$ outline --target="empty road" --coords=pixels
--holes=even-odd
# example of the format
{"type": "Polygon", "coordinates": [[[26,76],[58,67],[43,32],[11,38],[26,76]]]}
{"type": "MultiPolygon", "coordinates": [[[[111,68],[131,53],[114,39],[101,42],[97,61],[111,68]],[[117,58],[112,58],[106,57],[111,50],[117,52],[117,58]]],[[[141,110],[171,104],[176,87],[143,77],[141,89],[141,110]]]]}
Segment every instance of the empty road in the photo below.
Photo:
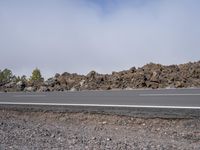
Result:
{"type": "Polygon", "coordinates": [[[0,93],[0,104],[12,104],[45,105],[52,105],[87,106],[100,106],[107,107],[105,106],[120,107],[138,107],[161,108],[175,108],[196,109],[200,109],[200,89],[163,89],[159,90],[137,90],[101,91],[92,91],[70,92],[52,92],[40,93],[36,92],[32,93],[21,93],[23,92],[15,93],[0,93]]]}

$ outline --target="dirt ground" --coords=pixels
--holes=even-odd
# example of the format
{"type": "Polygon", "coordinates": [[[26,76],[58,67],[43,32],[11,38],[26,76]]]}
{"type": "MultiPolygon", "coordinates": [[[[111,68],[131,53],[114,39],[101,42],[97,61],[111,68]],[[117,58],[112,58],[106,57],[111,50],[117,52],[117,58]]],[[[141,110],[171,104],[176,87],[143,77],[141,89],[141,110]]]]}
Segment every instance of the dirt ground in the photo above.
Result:
{"type": "Polygon", "coordinates": [[[115,150],[152,149],[172,149],[189,150],[193,149],[200,150],[200,119],[181,119],[141,118],[136,118],[128,116],[108,115],[85,113],[67,113],[45,112],[36,112],[24,111],[22,112],[18,111],[6,110],[0,109],[0,150],[9,149],[16,149],[23,150],[32,149],[41,150],[45,149],[64,150],[64,149],[71,150],[115,150]]]}

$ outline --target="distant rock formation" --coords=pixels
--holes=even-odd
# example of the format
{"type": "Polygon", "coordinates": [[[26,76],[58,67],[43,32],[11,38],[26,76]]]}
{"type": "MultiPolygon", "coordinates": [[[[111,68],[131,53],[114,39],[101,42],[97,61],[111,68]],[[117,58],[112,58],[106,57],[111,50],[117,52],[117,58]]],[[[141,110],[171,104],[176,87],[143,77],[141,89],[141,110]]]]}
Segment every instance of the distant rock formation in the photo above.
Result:
{"type": "Polygon", "coordinates": [[[200,61],[192,63],[190,62],[185,64],[164,66],[160,64],[149,63],[140,68],[133,67],[128,70],[117,72],[112,72],[112,74],[100,74],[94,71],[89,72],[87,75],[79,75],[75,73],[70,73],[66,72],[62,74],[57,74],[53,77],[41,82],[36,84],[34,83],[29,83],[28,81],[24,82],[21,81],[17,82],[10,81],[9,83],[3,84],[1,82],[0,91],[37,91],[41,92],[54,91],[71,91],[94,90],[101,90],[124,89],[149,88],[153,89],[162,88],[183,88],[196,87],[200,87],[200,61]]]}

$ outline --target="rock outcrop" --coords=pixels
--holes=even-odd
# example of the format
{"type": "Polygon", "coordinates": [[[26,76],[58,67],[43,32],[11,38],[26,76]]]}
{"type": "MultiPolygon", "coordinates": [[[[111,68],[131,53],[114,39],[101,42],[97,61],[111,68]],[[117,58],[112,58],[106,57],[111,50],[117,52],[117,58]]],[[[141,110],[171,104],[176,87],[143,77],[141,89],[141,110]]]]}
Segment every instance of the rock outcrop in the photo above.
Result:
{"type": "Polygon", "coordinates": [[[128,70],[117,72],[113,72],[110,74],[100,74],[94,71],[89,72],[87,75],[79,75],[75,73],[70,73],[66,72],[62,74],[57,74],[53,77],[41,82],[37,83],[31,83],[27,81],[26,82],[22,81],[17,82],[11,81],[5,84],[1,83],[0,90],[3,91],[38,91],[42,92],[53,91],[70,91],[93,90],[100,90],[123,89],[148,88],[156,89],[159,88],[183,88],[196,87],[200,87],[200,61],[192,63],[190,62],[185,64],[164,66],[160,64],[149,63],[140,68],[133,67],[128,70]]]}

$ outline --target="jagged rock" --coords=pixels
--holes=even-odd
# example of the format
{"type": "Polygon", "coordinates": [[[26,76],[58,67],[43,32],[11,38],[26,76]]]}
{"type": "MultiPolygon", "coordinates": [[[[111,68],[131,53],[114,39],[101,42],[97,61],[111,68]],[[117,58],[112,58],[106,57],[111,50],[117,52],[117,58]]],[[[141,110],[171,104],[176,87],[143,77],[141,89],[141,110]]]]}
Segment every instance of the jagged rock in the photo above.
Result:
{"type": "Polygon", "coordinates": [[[23,90],[27,92],[32,92],[36,91],[36,88],[34,87],[27,87],[23,90]]]}
{"type": "Polygon", "coordinates": [[[72,92],[74,92],[78,90],[74,87],[73,87],[69,90],[72,92]]]}
{"type": "Polygon", "coordinates": [[[19,81],[18,83],[17,81],[16,87],[17,85],[17,89],[20,91],[23,91],[26,86],[26,85],[23,81],[19,81]]]}
{"type": "Polygon", "coordinates": [[[146,81],[145,83],[146,83],[147,88],[150,88],[155,89],[159,88],[159,84],[155,82],[146,81]]]}
{"type": "Polygon", "coordinates": [[[133,84],[135,88],[142,88],[146,87],[146,82],[145,84],[146,80],[146,77],[143,72],[139,72],[141,73],[136,73],[131,81],[133,84]]]}
{"type": "Polygon", "coordinates": [[[160,82],[159,79],[159,73],[155,71],[154,71],[150,79],[151,82],[154,82],[159,83],[160,82]]]}
{"type": "Polygon", "coordinates": [[[80,84],[81,87],[84,85],[85,81],[86,80],[81,80],[79,84],[80,84]]]}
{"type": "Polygon", "coordinates": [[[50,91],[50,89],[44,86],[41,86],[38,91],[41,92],[45,92],[50,91]]]}
{"type": "Polygon", "coordinates": [[[57,85],[57,79],[55,78],[50,78],[44,82],[44,85],[46,86],[50,86],[53,87],[56,83],[57,85]]]}
{"type": "Polygon", "coordinates": [[[136,68],[134,67],[132,67],[129,69],[131,73],[132,73],[136,72],[136,68]]]}
{"type": "Polygon", "coordinates": [[[94,77],[98,74],[94,71],[89,72],[86,76],[86,77],[91,78],[96,78],[94,77]]]}
{"type": "Polygon", "coordinates": [[[7,88],[11,88],[15,87],[16,83],[13,81],[11,81],[11,82],[4,85],[6,89],[7,88]]]}
{"type": "Polygon", "coordinates": [[[67,72],[65,72],[60,76],[70,76],[71,74],[67,72]]]}
{"type": "Polygon", "coordinates": [[[132,90],[134,88],[127,87],[123,90],[132,90]]]}
{"type": "Polygon", "coordinates": [[[63,87],[59,85],[55,85],[53,89],[53,91],[64,91],[64,87],[63,87]]]}
{"type": "Polygon", "coordinates": [[[75,73],[71,73],[65,72],[62,74],[56,74],[54,77],[50,78],[44,82],[36,83],[29,81],[19,82],[17,83],[12,81],[4,83],[0,82],[0,90],[2,91],[6,90],[11,91],[20,91],[24,89],[26,91],[33,91],[37,90],[40,91],[44,91],[48,90],[51,91],[78,90],[106,90],[117,89],[142,88],[154,88],[152,89],[161,88],[165,88],[169,87],[172,88],[195,87],[200,87],[200,60],[199,62],[189,63],[178,65],[174,65],[164,66],[160,64],[149,63],[140,68],[133,67],[128,70],[125,70],[117,72],[113,72],[110,74],[100,74],[94,71],[89,72],[87,75],[79,75],[75,73]]]}
{"type": "Polygon", "coordinates": [[[175,87],[177,88],[181,88],[185,86],[184,85],[182,82],[178,81],[175,83],[175,87]]]}
{"type": "Polygon", "coordinates": [[[57,78],[60,76],[59,72],[58,74],[57,72],[54,77],[57,78]]]}

